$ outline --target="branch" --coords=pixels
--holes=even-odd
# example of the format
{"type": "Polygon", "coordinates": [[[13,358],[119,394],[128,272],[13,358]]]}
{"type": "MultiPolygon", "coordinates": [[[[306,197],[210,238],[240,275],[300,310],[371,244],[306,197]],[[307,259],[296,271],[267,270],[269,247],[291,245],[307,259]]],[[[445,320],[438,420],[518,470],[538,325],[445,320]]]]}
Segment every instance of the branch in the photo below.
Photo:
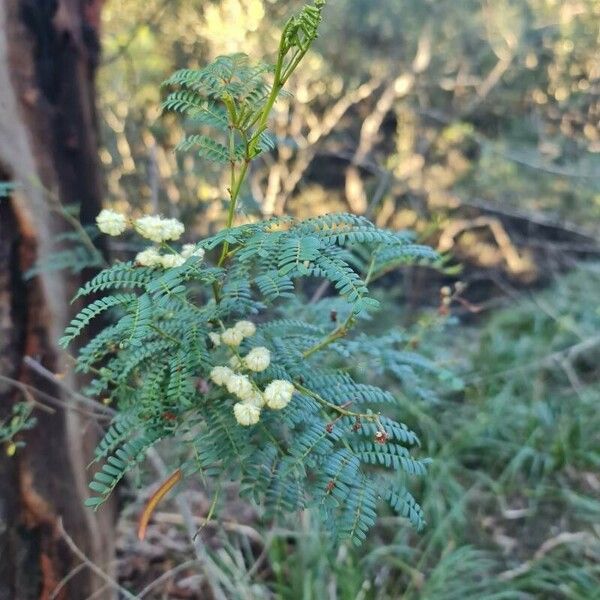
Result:
{"type": "MultiPolygon", "coordinates": [[[[39,375],[48,380],[67,393],[76,401],[92,410],[93,413],[98,412],[110,417],[112,417],[116,414],[115,410],[111,408],[77,393],[70,389],[68,385],[61,381],[57,376],[31,357],[25,356],[22,362],[39,375]]],[[[91,414],[96,417],[99,415],[91,414]]]]}
{"type": "Polygon", "coordinates": [[[136,596],[139,600],[148,595],[153,590],[170,579],[176,574],[190,567],[194,566],[197,562],[196,560],[188,560],[168,570],[141,590],[136,596]]]}
{"type": "MultiPolygon", "coordinates": [[[[354,90],[347,93],[337,100],[324,114],[320,119],[314,118],[314,126],[310,128],[304,140],[298,142],[298,148],[291,168],[286,167],[290,162],[285,155],[281,153],[276,168],[269,169],[269,179],[263,211],[267,215],[283,212],[286,199],[293,193],[317,154],[317,144],[331,133],[350,109],[370,96],[381,86],[382,82],[379,78],[372,78],[354,90]]],[[[308,119],[298,120],[302,122],[308,119]]]]}
{"type": "Polygon", "coordinates": [[[88,559],[86,555],[81,551],[74,541],[65,530],[61,518],[59,517],[56,524],[56,528],[57,532],[66,543],[72,552],[91,570],[102,579],[103,579],[108,586],[122,595],[129,600],[135,600],[136,596],[123,587],[94,563],[88,559]]]}

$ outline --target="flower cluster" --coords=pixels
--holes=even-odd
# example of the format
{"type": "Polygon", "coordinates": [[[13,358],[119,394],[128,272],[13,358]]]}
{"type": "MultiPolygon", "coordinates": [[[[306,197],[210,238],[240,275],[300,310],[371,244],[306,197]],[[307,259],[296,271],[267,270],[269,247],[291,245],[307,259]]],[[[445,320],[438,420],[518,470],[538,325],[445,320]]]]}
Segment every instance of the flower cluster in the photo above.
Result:
{"type": "Polygon", "coordinates": [[[169,268],[178,267],[184,264],[187,259],[193,256],[201,260],[204,256],[204,249],[198,248],[193,244],[184,244],[180,253],[160,254],[159,250],[154,247],[150,247],[145,250],[138,253],[135,258],[135,262],[141,266],[169,268]]]}
{"type": "MultiPolygon", "coordinates": [[[[143,237],[158,243],[170,240],[178,240],[184,232],[184,225],[178,220],[174,218],[166,218],[154,215],[138,218],[134,223],[135,230],[143,237]]],[[[103,209],[96,218],[96,222],[98,227],[102,232],[112,236],[116,236],[122,234],[126,229],[128,225],[128,220],[123,214],[107,209],[103,209]]]]}
{"type": "Polygon", "coordinates": [[[191,257],[197,257],[201,260],[204,258],[205,252],[204,248],[198,247],[194,244],[183,244],[180,255],[186,260],[191,257]]]}
{"type": "MultiPolygon", "coordinates": [[[[184,225],[178,220],[173,218],[167,219],[157,215],[138,218],[134,223],[135,230],[144,238],[160,243],[170,240],[178,240],[184,231],[184,225]]],[[[162,255],[156,247],[150,247],[138,253],[135,258],[135,262],[140,266],[170,268],[181,266],[187,259],[193,256],[202,259],[205,253],[204,249],[193,244],[184,244],[180,253],[170,253],[162,255]]],[[[98,228],[104,233],[114,236],[122,234],[128,226],[128,219],[120,213],[107,209],[103,209],[96,218],[98,228]]]]}
{"type": "Polygon", "coordinates": [[[245,338],[250,337],[256,333],[256,327],[251,321],[238,321],[234,327],[225,330],[220,335],[215,333],[210,334],[210,338],[214,345],[218,346],[222,343],[233,348],[239,346],[245,338]]]}
{"type": "Polygon", "coordinates": [[[170,240],[176,240],[180,238],[184,231],[184,225],[178,220],[173,218],[167,219],[160,216],[151,215],[138,218],[135,222],[135,229],[141,236],[154,242],[159,243],[170,240]]]}
{"type": "MultiPolygon", "coordinates": [[[[259,422],[261,411],[265,406],[274,410],[280,410],[286,407],[291,400],[295,389],[293,384],[284,380],[272,380],[262,392],[248,375],[239,371],[262,372],[268,368],[271,358],[270,351],[264,347],[255,347],[243,357],[234,354],[230,361],[230,366],[215,366],[210,373],[210,378],[214,384],[226,388],[228,392],[240,400],[233,407],[234,416],[240,425],[249,426],[259,422]]],[[[252,336],[256,330],[255,325],[248,321],[239,321],[234,327],[227,329],[220,335],[211,332],[210,337],[214,345],[218,346],[223,343],[231,347],[238,346],[244,338],[252,336]]]]}
{"type": "Polygon", "coordinates": [[[250,370],[256,372],[264,371],[270,365],[270,351],[264,347],[255,347],[243,358],[243,364],[250,370]]]}
{"type": "Polygon", "coordinates": [[[293,384],[285,380],[273,380],[266,387],[263,395],[266,405],[270,408],[276,410],[280,410],[286,407],[291,400],[295,388],[293,384]]]}
{"type": "Polygon", "coordinates": [[[96,218],[97,225],[100,231],[111,236],[117,236],[123,233],[127,227],[127,220],[125,216],[117,212],[107,209],[103,209],[96,218]]]}
{"type": "Polygon", "coordinates": [[[149,267],[162,266],[162,257],[157,249],[152,247],[150,247],[145,250],[138,253],[135,258],[135,262],[139,265],[149,267]]]}

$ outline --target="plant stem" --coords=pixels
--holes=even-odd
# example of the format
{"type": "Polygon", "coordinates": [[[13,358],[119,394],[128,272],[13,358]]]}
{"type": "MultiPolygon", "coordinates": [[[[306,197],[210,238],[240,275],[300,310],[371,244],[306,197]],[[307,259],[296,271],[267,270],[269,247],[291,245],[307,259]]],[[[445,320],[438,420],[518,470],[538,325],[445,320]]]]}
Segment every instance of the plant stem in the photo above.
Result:
{"type": "MultiPolygon", "coordinates": [[[[231,167],[230,201],[225,229],[232,227],[239,195],[247,174],[250,162],[256,154],[256,148],[261,136],[267,127],[268,119],[281,90],[308,50],[310,45],[300,49],[284,70],[285,57],[289,49],[285,45],[285,32],[280,41],[272,88],[262,109],[255,119],[243,130],[236,122],[237,118],[233,104],[229,101],[224,101],[229,112],[231,133],[229,138],[231,167]],[[233,128],[238,128],[246,143],[246,150],[243,165],[237,178],[235,176],[235,166],[233,128]],[[254,134],[249,141],[245,133],[255,126],[254,134]]],[[[227,258],[229,250],[229,242],[225,241],[218,261],[216,266],[221,267],[227,258]]],[[[213,283],[214,300],[218,303],[220,299],[220,287],[218,283],[213,283]]]]}
{"type": "Polygon", "coordinates": [[[178,346],[181,346],[181,341],[164,331],[159,327],[153,324],[149,326],[161,336],[170,341],[174,343],[178,346]]]}
{"type": "MultiPolygon", "coordinates": [[[[249,163],[249,159],[246,157],[238,178],[234,181],[234,176],[232,172],[232,186],[230,192],[230,201],[226,225],[226,229],[231,229],[235,215],[235,211],[240,192],[248,170],[249,163]]],[[[229,244],[226,240],[223,245],[220,257],[216,266],[221,267],[224,262],[229,250],[229,244]]]]}
{"type": "Polygon", "coordinates": [[[378,249],[373,253],[365,279],[365,285],[367,285],[368,286],[371,281],[373,275],[378,249]]]}
{"type": "Polygon", "coordinates": [[[378,414],[372,413],[361,413],[348,410],[341,406],[329,402],[316,393],[302,385],[296,382],[294,384],[297,390],[311,397],[320,403],[344,416],[354,417],[362,420],[379,421],[380,418],[378,414]]]}
{"type": "Polygon", "coordinates": [[[306,358],[328,346],[336,340],[346,336],[353,325],[356,319],[355,315],[351,313],[344,323],[339,326],[319,342],[304,352],[302,357],[306,358]]]}

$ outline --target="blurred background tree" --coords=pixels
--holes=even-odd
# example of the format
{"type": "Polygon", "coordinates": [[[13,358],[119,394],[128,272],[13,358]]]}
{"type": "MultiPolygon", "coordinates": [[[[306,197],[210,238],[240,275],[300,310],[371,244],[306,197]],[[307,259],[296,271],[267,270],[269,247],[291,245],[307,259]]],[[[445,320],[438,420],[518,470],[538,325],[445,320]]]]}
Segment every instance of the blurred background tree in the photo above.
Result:
{"type": "MultiPolygon", "coordinates": [[[[69,319],[69,300],[83,278],[60,267],[78,263],[71,244],[74,224],[79,231],[93,223],[103,200],[102,172],[99,167],[94,75],[99,56],[99,12],[103,1],[59,3],[6,0],[0,7],[0,482],[0,599],[50,598],[60,581],[60,597],[82,597],[100,592],[103,584],[91,571],[77,567],[80,561],[68,544],[73,541],[100,568],[108,569],[114,550],[112,505],[103,515],[94,516],[81,505],[87,494],[85,475],[86,458],[97,443],[99,414],[71,404],[74,395],[66,391],[82,383],[72,372],[65,373],[65,356],[58,350],[57,339],[69,319]],[[32,272],[37,262],[45,262],[56,249],[57,270],[49,273],[45,268],[32,272]],[[69,531],[69,541],[61,532],[69,531]]],[[[101,264],[103,245],[100,240],[97,247],[85,248],[85,266],[101,264]]],[[[93,271],[88,268],[81,277],[88,278],[93,271]]]]}
{"type": "MultiPolygon", "coordinates": [[[[597,50],[600,8],[594,0],[565,2],[547,0],[434,2],[341,0],[330,6],[325,30],[308,67],[293,80],[294,102],[280,102],[276,130],[280,148],[253,173],[252,200],[248,199],[248,210],[280,214],[287,203],[294,212],[307,213],[343,208],[374,216],[379,224],[397,227],[416,226],[428,231],[434,213],[439,236],[458,207],[471,204],[546,212],[554,217],[588,225],[600,215],[599,157],[600,65],[597,50]]],[[[112,202],[132,201],[141,209],[149,204],[178,213],[203,208],[202,227],[218,217],[220,202],[211,174],[187,156],[179,165],[171,150],[182,134],[170,119],[159,120],[160,83],[173,67],[197,66],[207,59],[243,46],[260,56],[273,51],[277,27],[294,3],[247,0],[125,3],[114,0],[105,9],[105,56],[100,71],[100,109],[105,132],[101,157],[107,171],[112,202]]]]}

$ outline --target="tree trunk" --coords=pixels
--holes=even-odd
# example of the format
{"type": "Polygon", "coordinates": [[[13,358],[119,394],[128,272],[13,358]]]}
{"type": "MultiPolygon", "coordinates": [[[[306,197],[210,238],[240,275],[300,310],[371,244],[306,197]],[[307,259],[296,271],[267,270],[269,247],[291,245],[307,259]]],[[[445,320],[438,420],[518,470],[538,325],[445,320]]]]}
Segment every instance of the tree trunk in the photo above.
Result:
{"type": "MultiPolygon", "coordinates": [[[[47,257],[52,249],[52,241],[66,226],[55,205],[78,206],[81,223],[90,224],[100,209],[102,190],[97,154],[97,137],[94,101],[94,74],[99,52],[98,35],[99,16],[102,0],[3,0],[0,4],[0,179],[16,185],[10,197],[0,198],[0,422],[8,415],[14,402],[39,398],[40,402],[54,398],[54,412],[36,411],[37,425],[21,437],[26,444],[14,457],[0,456],[0,600],[39,598],[49,598],[59,583],[80,563],[59,535],[58,520],[89,559],[106,571],[112,555],[112,510],[107,510],[96,516],[81,504],[87,492],[85,465],[91,455],[97,433],[97,425],[71,408],[55,408],[69,402],[55,383],[33,372],[23,361],[29,355],[54,374],[66,371],[56,343],[70,315],[69,298],[78,282],[61,272],[43,273],[28,281],[23,276],[39,257],[47,257]],[[43,392],[23,395],[24,384],[43,392]]],[[[56,598],[85,598],[100,589],[104,583],[86,567],[68,580],[56,598]]],[[[76,386],[66,375],[64,383],[76,386]]]]}

